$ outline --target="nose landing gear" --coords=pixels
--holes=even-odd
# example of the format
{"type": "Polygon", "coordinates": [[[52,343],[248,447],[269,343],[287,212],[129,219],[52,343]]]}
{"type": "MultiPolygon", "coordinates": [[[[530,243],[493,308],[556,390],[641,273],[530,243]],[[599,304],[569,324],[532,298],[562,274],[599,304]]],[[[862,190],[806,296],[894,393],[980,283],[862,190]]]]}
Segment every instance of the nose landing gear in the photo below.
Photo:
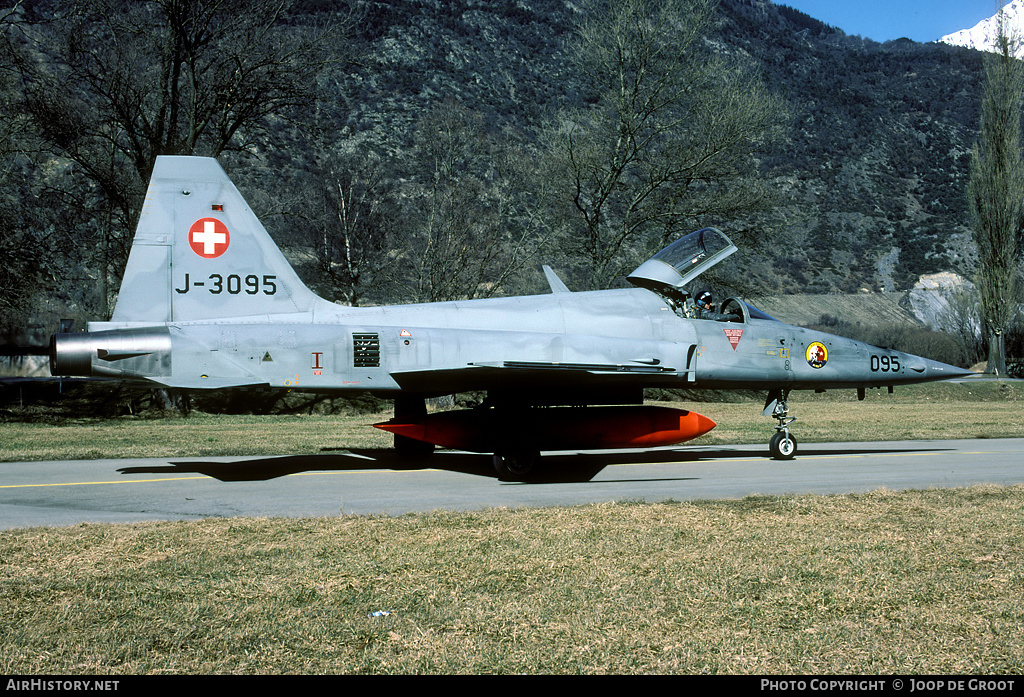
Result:
{"type": "Polygon", "coordinates": [[[769,392],[763,414],[779,421],[775,428],[776,432],[769,441],[769,450],[773,458],[777,460],[789,460],[795,457],[797,450],[797,440],[789,433],[788,425],[797,419],[788,415],[788,390],[774,390],[769,392]]]}

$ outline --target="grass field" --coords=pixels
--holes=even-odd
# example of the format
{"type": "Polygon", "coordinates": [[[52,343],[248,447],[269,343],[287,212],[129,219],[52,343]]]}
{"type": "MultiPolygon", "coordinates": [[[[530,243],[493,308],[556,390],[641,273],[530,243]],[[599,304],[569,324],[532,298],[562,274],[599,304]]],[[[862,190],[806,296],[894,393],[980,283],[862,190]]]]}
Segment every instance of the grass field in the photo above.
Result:
{"type": "MultiPolygon", "coordinates": [[[[113,419],[83,418],[58,420],[34,419],[30,409],[21,413],[11,412],[5,423],[0,423],[0,461],[112,458],[313,454],[325,448],[389,448],[392,436],[370,425],[391,418],[390,412],[335,415],[240,416],[194,413],[187,418],[124,417],[113,419]]],[[[858,401],[853,392],[795,393],[790,399],[791,414],[799,418],[791,427],[799,442],[875,441],[880,440],[1024,437],[1024,383],[987,381],[969,384],[953,383],[900,387],[891,395],[883,391],[869,392],[864,401],[858,401]]],[[[719,425],[692,444],[766,443],[773,431],[773,420],[761,415],[763,403],[752,397],[735,401],[673,404],[708,415],[719,425]]]]}
{"type": "MultiPolygon", "coordinates": [[[[1020,674],[1024,669],[1024,486],[833,496],[749,497],[739,501],[641,503],[628,501],[579,507],[290,520],[242,519],[25,529],[0,532],[0,673],[13,674],[379,673],[1020,674]]],[[[316,452],[323,447],[373,447],[387,444],[387,435],[367,426],[380,416],[233,417],[194,415],[190,418],[93,420],[44,425],[15,417],[0,425],[4,460],[98,457],[316,452]]],[[[863,402],[844,394],[800,395],[791,402],[800,441],[1024,436],[1024,405],[1012,382],[971,385],[936,385],[868,396],[863,402]]],[[[720,423],[706,442],[764,442],[772,427],[759,402],[690,404],[720,423]]]]}
{"type": "Polygon", "coordinates": [[[651,504],[626,502],[566,508],[292,520],[241,519],[17,530],[0,533],[0,672],[8,674],[406,673],[1013,674],[1024,672],[1024,574],[1024,487],[979,487],[956,491],[881,492],[843,496],[752,497],[738,501],[651,504]]]}

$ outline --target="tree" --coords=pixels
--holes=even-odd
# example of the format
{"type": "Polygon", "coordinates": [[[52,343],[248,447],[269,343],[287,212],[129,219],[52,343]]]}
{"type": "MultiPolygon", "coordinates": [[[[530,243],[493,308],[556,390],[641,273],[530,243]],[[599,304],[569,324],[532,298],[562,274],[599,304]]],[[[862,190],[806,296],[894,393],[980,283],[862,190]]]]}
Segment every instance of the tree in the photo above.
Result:
{"type": "Polygon", "coordinates": [[[127,257],[132,231],[140,213],[145,184],[158,155],[218,155],[228,149],[254,148],[273,121],[283,118],[289,108],[306,103],[316,72],[325,61],[327,31],[292,26],[286,23],[289,0],[83,0],[54,3],[53,15],[23,25],[22,38],[8,43],[12,63],[20,73],[21,93],[18,107],[53,153],[74,163],[93,183],[93,215],[99,229],[93,248],[101,287],[101,303],[106,304],[108,277],[118,277],[127,257]]]}
{"type": "Polygon", "coordinates": [[[1006,375],[1005,336],[1019,309],[1019,261],[1024,220],[1024,160],[1021,149],[1021,110],[1024,91],[1024,68],[1014,54],[1014,42],[1000,13],[996,41],[996,52],[986,58],[981,114],[980,138],[972,150],[968,196],[979,260],[976,281],[982,312],[982,334],[987,345],[988,373],[1006,375]]]}
{"type": "Polygon", "coordinates": [[[758,176],[757,156],[770,148],[786,119],[781,100],[769,94],[749,67],[716,52],[705,41],[715,24],[717,0],[590,0],[581,11],[571,56],[588,89],[587,106],[564,110],[546,134],[556,205],[568,204],[570,211],[563,227],[562,247],[581,268],[582,282],[589,287],[604,287],[636,263],[699,223],[749,213],[764,208],[771,195],[758,176]]]}
{"type": "Polygon", "coordinates": [[[448,98],[433,106],[416,124],[411,162],[414,184],[405,189],[407,212],[402,259],[412,279],[407,283],[412,300],[425,302],[488,297],[499,293],[512,276],[531,258],[536,242],[535,227],[522,205],[521,169],[514,146],[489,134],[483,115],[448,98]]]}
{"type": "Polygon", "coordinates": [[[967,280],[942,290],[941,295],[946,308],[935,318],[938,328],[947,333],[960,346],[963,357],[962,365],[970,367],[985,357],[984,348],[980,339],[981,324],[979,295],[974,285],[967,280]]]}
{"type": "Polygon", "coordinates": [[[379,284],[389,262],[387,255],[397,216],[397,207],[394,181],[389,177],[391,165],[367,147],[344,143],[330,152],[322,153],[312,176],[302,183],[308,204],[308,239],[304,241],[315,251],[317,290],[324,296],[351,306],[358,306],[372,287],[379,284]]]}

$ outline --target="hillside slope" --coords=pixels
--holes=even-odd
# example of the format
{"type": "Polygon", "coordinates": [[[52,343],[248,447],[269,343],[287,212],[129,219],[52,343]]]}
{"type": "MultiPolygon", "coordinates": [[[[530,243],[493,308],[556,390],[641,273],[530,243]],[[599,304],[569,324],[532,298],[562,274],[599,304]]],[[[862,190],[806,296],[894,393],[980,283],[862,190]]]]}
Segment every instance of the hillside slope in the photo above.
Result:
{"type": "MultiPolygon", "coordinates": [[[[709,220],[736,240],[740,250],[717,281],[747,296],[901,291],[909,289],[921,275],[944,271],[973,276],[965,194],[969,153],[977,134],[983,54],[968,48],[903,40],[881,43],[850,36],[796,10],[764,0],[721,0],[719,31],[706,40],[715,50],[743,57],[787,103],[790,119],[785,144],[760,162],[763,175],[780,197],[773,211],[743,220],[709,220]]],[[[316,259],[306,228],[295,223],[310,209],[308,191],[323,184],[324,162],[342,152],[349,163],[379,158],[379,188],[393,205],[391,221],[411,227],[405,206],[425,189],[430,172],[413,168],[424,139],[421,120],[433,108],[451,101],[478,119],[489,142],[526,160],[543,149],[542,133],[567,107],[584,107],[595,100],[568,60],[567,47],[580,6],[567,0],[351,0],[362,19],[320,76],[314,103],[269,120],[266,136],[222,155],[223,164],[292,259],[316,259]]],[[[53,326],[55,316],[95,317],[97,307],[97,253],[95,221],[104,219],[106,203],[98,186],[83,184],[82,172],[55,153],[45,167],[26,160],[6,169],[3,211],[27,217],[22,235],[39,241],[48,265],[38,280],[40,324],[53,326]],[[68,200],[82,207],[68,215],[68,200]]],[[[502,293],[536,292],[544,286],[537,267],[557,256],[539,245],[535,256],[500,287],[502,293]]],[[[345,4],[330,0],[296,1],[288,21],[303,27],[317,26],[336,17],[345,4]]],[[[369,289],[361,298],[372,303],[401,302],[404,277],[390,287],[369,289]]],[[[385,251],[389,259],[401,259],[414,253],[402,238],[385,251]]],[[[533,195],[529,183],[516,182],[506,195],[526,200],[533,195]]],[[[311,286],[320,288],[312,260],[298,270],[311,286]]],[[[0,252],[29,248],[18,237],[9,237],[0,252]]],[[[53,2],[37,1],[24,6],[42,14],[53,2]]]]}
{"type": "MultiPolygon", "coordinates": [[[[759,227],[779,242],[739,258],[764,290],[817,293],[907,289],[923,274],[946,270],[969,271],[971,260],[965,196],[969,152],[977,133],[982,53],[966,48],[901,40],[883,44],[847,35],[798,11],[765,0],[721,0],[721,30],[712,40],[724,51],[741,53],[756,62],[769,88],[786,98],[793,121],[787,146],[762,164],[781,196],[776,214],[752,221],[736,221],[736,228],[759,227]]],[[[572,30],[574,5],[560,0],[525,0],[510,7],[504,3],[385,0],[372,3],[360,39],[365,60],[346,76],[333,108],[334,128],[394,153],[404,151],[409,127],[428,106],[449,97],[484,113],[492,129],[529,143],[559,107],[583,104],[588,97],[579,77],[571,72],[564,48],[572,30]]],[[[714,221],[727,230],[732,221],[714,221]]]]}

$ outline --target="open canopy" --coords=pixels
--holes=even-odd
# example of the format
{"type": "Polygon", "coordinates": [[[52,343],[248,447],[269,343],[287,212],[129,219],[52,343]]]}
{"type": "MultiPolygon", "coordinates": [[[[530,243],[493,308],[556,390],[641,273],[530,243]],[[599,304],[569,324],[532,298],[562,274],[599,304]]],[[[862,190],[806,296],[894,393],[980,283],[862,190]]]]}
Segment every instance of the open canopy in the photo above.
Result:
{"type": "Polygon", "coordinates": [[[715,228],[707,227],[689,234],[673,243],[642,264],[626,278],[635,285],[660,293],[675,291],[682,291],[684,286],[706,270],[735,252],[737,248],[724,233],[715,228]]]}

